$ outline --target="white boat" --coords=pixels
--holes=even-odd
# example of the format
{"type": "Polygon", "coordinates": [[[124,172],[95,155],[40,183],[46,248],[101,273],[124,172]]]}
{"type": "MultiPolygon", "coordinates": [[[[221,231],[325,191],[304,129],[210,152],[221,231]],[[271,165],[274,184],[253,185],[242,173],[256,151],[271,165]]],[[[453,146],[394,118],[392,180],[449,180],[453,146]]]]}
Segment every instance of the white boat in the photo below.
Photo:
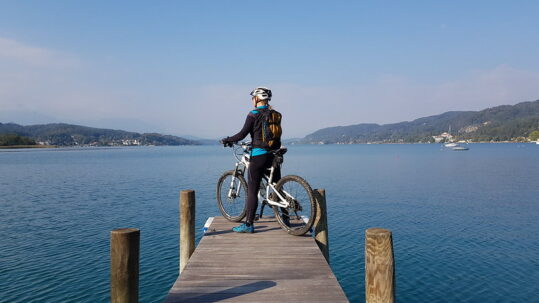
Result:
{"type": "Polygon", "coordinates": [[[459,145],[457,144],[456,146],[452,148],[452,150],[457,151],[462,151],[469,150],[469,148],[464,146],[459,145]]]}
{"type": "Polygon", "coordinates": [[[535,142],[537,143],[535,144],[539,144],[539,140],[535,142]]]}
{"type": "Polygon", "coordinates": [[[451,135],[451,126],[450,124],[449,129],[447,134],[448,136],[449,142],[445,143],[444,146],[448,148],[453,148],[458,146],[458,144],[454,142],[453,141],[453,137],[451,135]]]}

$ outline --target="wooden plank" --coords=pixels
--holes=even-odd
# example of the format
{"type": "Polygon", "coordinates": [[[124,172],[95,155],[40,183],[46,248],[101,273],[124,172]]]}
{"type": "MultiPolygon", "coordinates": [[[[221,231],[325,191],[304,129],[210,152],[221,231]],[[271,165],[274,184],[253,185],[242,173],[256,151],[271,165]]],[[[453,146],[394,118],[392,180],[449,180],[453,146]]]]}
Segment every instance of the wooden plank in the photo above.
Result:
{"type": "Polygon", "coordinates": [[[165,302],[265,302],[348,302],[347,298],[312,236],[310,235],[299,237],[288,235],[273,218],[265,218],[255,222],[255,234],[238,234],[230,230],[239,223],[230,222],[222,217],[215,217],[185,267],[168,294],[165,302]]]}

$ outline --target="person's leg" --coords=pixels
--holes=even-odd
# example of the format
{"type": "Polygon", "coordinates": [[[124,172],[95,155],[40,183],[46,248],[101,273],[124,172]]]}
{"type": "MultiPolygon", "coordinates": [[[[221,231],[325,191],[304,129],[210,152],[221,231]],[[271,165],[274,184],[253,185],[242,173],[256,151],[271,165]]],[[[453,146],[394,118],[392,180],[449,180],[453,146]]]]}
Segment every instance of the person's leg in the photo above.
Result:
{"type": "Polygon", "coordinates": [[[268,154],[261,155],[252,157],[249,164],[248,173],[248,195],[246,213],[246,221],[247,225],[252,225],[254,221],[255,216],[258,204],[258,192],[260,187],[260,183],[265,169],[265,165],[267,160],[268,154]]]}
{"type": "MultiPolygon", "coordinates": [[[[281,178],[281,165],[279,164],[277,165],[276,165],[273,176],[273,182],[277,183],[281,178]]],[[[273,162],[273,158],[271,162],[269,165],[270,168],[273,162]]]]}

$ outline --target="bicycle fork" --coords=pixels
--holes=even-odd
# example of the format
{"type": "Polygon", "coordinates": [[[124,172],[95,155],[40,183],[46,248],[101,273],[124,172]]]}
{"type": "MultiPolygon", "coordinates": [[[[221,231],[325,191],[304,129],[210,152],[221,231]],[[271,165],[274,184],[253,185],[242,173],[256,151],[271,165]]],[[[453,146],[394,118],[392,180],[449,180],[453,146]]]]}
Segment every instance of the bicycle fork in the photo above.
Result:
{"type": "Polygon", "coordinates": [[[235,185],[236,177],[238,173],[238,171],[241,175],[242,172],[240,168],[240,170],[238,169],[238,165],[237,163],[233,174],[231,180],[227,196],[230,200],[230,198],[235,198],[237,197],[237,193],[240,193],[241,191],[241,186],[242,186],[241,182],[239,182],[237,190],[236,191],[235,185]]]}

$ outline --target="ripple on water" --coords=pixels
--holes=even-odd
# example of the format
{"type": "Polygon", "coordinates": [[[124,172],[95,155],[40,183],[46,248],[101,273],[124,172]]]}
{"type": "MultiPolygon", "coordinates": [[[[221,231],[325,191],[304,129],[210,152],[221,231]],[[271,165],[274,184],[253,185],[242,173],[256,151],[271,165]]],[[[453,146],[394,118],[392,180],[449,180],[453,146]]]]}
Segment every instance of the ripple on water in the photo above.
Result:
{"type": "MultiPolygon", "coordinates": [[[[539,153],[534,150],[501,144],[493,145],[474,145],[467,154],[443,153],[436,146],[424,145],[292,146],[287,154],[284,172],[301,174],[316,188],[325,188],[327,194],[331,266],[351,302],[364,302],[364,231],[372,226],[392,229],[395,251],[398,302],[533,302],[539,292],[539,219],[538,195],[539,171],[529,163],[539,163],[539,153]]],[[[218,147],[193,147],[122,149],[0,153],[0,212],[3,216],[0,222],[0,290],[4,295],[0,302],[106,302],[109,298],[109,231],[121,227],[137,227],[141,229],[140,302],[161,302],[178,275],[178,190],[192,188],[197,190],[197,238],[207,217],[218,214],[214,199],[215,182],[221,172],[231,167],[232,160],[229,154],[218,147]]]]}

